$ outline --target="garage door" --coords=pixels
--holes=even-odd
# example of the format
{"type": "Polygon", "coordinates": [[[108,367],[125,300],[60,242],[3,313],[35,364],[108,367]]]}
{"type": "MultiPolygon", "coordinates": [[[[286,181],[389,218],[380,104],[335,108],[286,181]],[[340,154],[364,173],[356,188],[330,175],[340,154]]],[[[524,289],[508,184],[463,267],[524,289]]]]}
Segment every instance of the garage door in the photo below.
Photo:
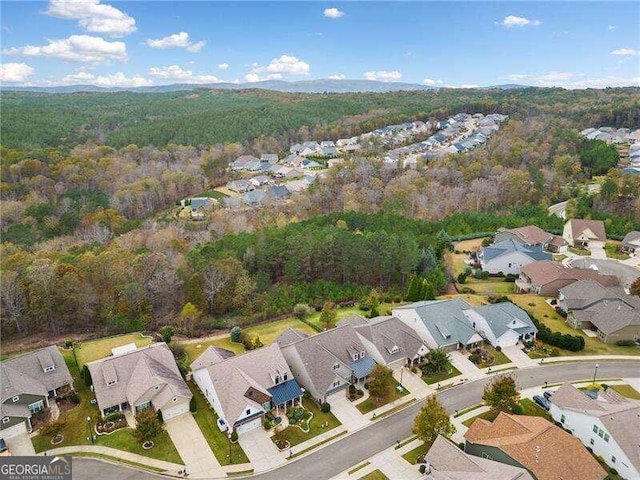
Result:
{"type": "Polygon", "coordinates": [[[262,419],[263,418],[259,417],[255,419],[236,427],[237,434],[241,434],[249,431],[261,426],[262,422],[262,419]]]}
{"type": "Polygon", "coordinates": [[[168,420],[177,416],[189,412],[189,404],[190,403],[186,402],[179,405],[169,408],[163,410],[162,415],[164,420],[168,420]]]}

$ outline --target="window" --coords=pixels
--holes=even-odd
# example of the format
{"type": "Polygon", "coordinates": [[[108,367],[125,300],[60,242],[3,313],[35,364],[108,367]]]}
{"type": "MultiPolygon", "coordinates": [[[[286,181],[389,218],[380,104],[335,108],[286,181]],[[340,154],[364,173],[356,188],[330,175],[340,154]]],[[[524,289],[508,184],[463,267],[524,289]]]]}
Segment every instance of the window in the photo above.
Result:
{"type": "Polygon", "coordinates": [[[10,418],[8,417],[3,417],[2,419],[2,423],[5,424],[9,422],[10,420],[10,418]]]}
{"type": "Polygon", "coordinates": [[[595,442],[593,438],[591,438],[590,441],[590,445],[594,445],[595,442]]]}
{"type": "Polygon", "coordinates": [[[286,373],[284,373],[283,377],[283,381],[287,381],[288,377],[288,374],[286,373]]]}
{"type": "Polygon", "coordinates": [[[609,439],[610,437],[608,433],[606,433],[605,432],[604,437],[605,442],[609,442],[609,439]]]}
{"type": "Polygon", "coordinates": [[[107,386],[109,386],[113,385],[117,383],[117,380],[110,380],[112,381],[107,382],[107,386]]]}
{"type": "Polygon", "coordinates": [[[560,421],[563,425],[565,422],[566,418],[564,414],[562,414],[561,417],[560,421]]]}
{"type": "Polygon", "coordinates": [[[44,410],[44,401],[40,400],[42,401],[39,401],[29,405],[28,407],[31,414],[34,414],[43,410],[44,410]]]}
{"type": "Polygon", "coordinates": [[[593,428],[593,432],[597,434],[598,433],[598,429],[597,425],[594,425],[593,428]]]}
{"type": "Polygon", "coordinates": [[[276,385],[280,383],[280,376],[278,375],[276,375],[274,379],[275,386],[276,385]]]}
{"type": "Polygon", "coordinates": [[[365,358],[366,353],[364,350],[360,352],[360,356],[361,360],[363,358],[365,358]]]}
{"type": "Polygon", "coordinates": [[[512,265],[510,262],[508,265],[508,268],[511,268],[512,266],[512,265]]]}
{"type": "Polygon", "coordinates": [[[353,361],[358,360],[359,356],[358,353],[357,353],[353,355],[353,360],[355,360],[353,361]]]}
{"type": "Polygon", "coordinates": [[[604,431],[601,429],[599,429],[598,435],[602,438],[604,434],[604,431]]]}
{"type": "Polygon", "coordinates": [[[248,409],[246,411],[246,415],[250,415],[251,411],[252,410],[248,409]]]}
{"type": "Polygon", "coordinates": [[[172,401],[175,402],[177,401],[177,397],[173,397],[172,401]]]}
{"type": "Polygon", "coordinates": [[[56,366],[53,365],[45,367],[43,371],[46,373],[55,370],[55,367],[56,366]]]}
{"type": "Polygon", "coordinates": [[[611,462],[614,463],[616,462],[616,457],[614,456],[611,457],[611,462]]]}
{"type": "Polygon", "coordinates": [[[19,396],[14,396],[12,399],[13,402],[17,402],[19,400],[19,396]]]}
{"type": "Polygon", "coordinates": [[[336,363],[338,364],[334,364],[332,368],[334,369],[332,370],[336,370],[340,368],[340,364],[336,363]]]}
{"type": "Polygon", "coordinates": [[[340,385],[340,381],[339,380],[335,380],[333,383],[333,387],[336,387],[340,385]]]}

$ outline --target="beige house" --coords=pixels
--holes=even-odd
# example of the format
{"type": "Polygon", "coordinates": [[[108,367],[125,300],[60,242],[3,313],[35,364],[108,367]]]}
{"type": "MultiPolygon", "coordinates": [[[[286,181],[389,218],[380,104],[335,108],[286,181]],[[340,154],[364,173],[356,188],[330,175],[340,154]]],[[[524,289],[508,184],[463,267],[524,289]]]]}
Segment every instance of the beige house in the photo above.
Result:
{"type": "Polygon", "coordinates": [[[563,231],[563,237],[569,245],[574,247],[578,246],[580,247],[599,246],[604,247],[607,238],[603,221],[599,220],[577,219],[572,219],[566,222],[563,231]]]}
{"type": "Polygon", "coordinates": [[[548,260],[543,260],[528,264],[522,267],[519,277],[515,283],[516,293],[531,293],[543,296],[557,296],[560,289],[573,283],[580,280],[592,279],[605,286],[619,286],[619,280],[614,275],[602,275],[597,271],[592,269],[574,268],[568,268],[558,263],[548,260]]]}

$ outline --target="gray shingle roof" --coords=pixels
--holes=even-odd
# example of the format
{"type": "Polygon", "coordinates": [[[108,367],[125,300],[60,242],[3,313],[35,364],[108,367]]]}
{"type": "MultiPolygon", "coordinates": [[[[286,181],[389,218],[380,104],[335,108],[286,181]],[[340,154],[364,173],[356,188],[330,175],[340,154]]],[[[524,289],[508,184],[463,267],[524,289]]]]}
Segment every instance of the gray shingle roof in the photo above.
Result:
{"type": "Polygon", "coordinates": [[[639,248],[640,246],[640,231],[632,231],[627,234],[622,241],[622,244],[629,247],[639,248]]]}
{"type": "Polygon", "coordinates": [[[497,339],[510,329],[517,330],[525,327],[509,327],[515,321],[519,321],[525,324],[530,328],[526,330],[537,332],[537,330],[528,314],[524,310],[510,302],[491,304],[473,308],[474,311],[484,317],[497,339]]]}
{"type": "Polygon", "coordinates": [[[415,331],[409,327],[396,317],[378,317],[359,325],[354,325],[356,332],[361,335],[373,344],[387,364],[403,358],[414,358],[425,344],[415,331]],[[394,346],[398,347],[397,352],[391,353],[394,346]]]}
{"type": "Polygon", "coordinates": [[[310,336],[296,329],[295,329],[289,327],[283,331],[277,339],[276,341],[280,347],[283,347],[290,344],[302,339],[306,338],[310,336]]]}
{"type": "Polygon", "coordinates": [[[66,385],[72,385],[73,381],[65,362],[57,347],[54,345],[28,353],[0,362],[0,386],[1,390],[0,403],[17,395],[23,394],[46,395],[48,391],[54,390],[66,385]],[[52,371],[44,372],[43,366],[49,366],[53,364],[56,368],[52,371]]]}
{"type": "Polygon", "coordinates": [[[144,400],[151,400],[155,408],[162,409],[169,400],[174,397],[192,398],[192,394],[183,379],[176,364],[173,355],[165,343],[156,343],[147,347],[136,350],[132,352],[87,363],[91,376],[98,405],[101,410],[116,405],[128,402],[132,407],[144,400]],[[117,378],[117,384],[107,385],[108,379],[117,378]]]}
{"type": "Polygon", "coordinates": [[[530,246],[522,244],[512,239],[507,239],[484,248],[483,248],[481,254],[485,261],[489,261],[511,252],[519,252],[529,257],[533,260],[551,260],[553,256],[549,253],[543,252],[542,247],[538,245],[534,246],[530,246]]]}
{"type": "Polygon", "coordinates": [[[633,296],[626,295],[622,289],[614,287],[608,288],[603,286],[595,280],[581,280],[560,289],[559,292],[564,296],[567,306],[570,311],[584,309],[602,301],[617,301],[622,302],[632,307],[640,308],[640,300],[636,300],[633,296]]]}

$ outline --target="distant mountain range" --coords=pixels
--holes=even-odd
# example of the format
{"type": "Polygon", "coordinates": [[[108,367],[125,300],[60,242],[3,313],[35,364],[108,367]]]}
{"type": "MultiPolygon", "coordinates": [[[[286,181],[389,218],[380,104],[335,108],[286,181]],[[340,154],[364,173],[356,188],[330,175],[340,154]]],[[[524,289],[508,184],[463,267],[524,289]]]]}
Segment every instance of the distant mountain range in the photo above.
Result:
{"type": "MultiPolygon", "coordinates": [[[[273,80],[249,83],[230,83],[226,82],[206,84],[176,84],[146,87],[133,87],[129,88],[115,87],[107,88],[90,85],[79,85],[44,87],[12,87],[4,86],[0,87],[1,91],[21,91],[41,93],[115,92],[127,91],[138,92],[161,92],[188,91],[200,88],[233,90],[258,89],[297,93],[341,93],[364,92],[384,93],[395,91],[420,91],[437,90],[442,87],[436,87],[410,83],[394,82],[385,82],[365,80],[344,80],[318,79],[290,82],[273,80]]],[[[484,89],[507,89],[530,88],[526,85],[506,84],[479,88],[484,89]]]]}

